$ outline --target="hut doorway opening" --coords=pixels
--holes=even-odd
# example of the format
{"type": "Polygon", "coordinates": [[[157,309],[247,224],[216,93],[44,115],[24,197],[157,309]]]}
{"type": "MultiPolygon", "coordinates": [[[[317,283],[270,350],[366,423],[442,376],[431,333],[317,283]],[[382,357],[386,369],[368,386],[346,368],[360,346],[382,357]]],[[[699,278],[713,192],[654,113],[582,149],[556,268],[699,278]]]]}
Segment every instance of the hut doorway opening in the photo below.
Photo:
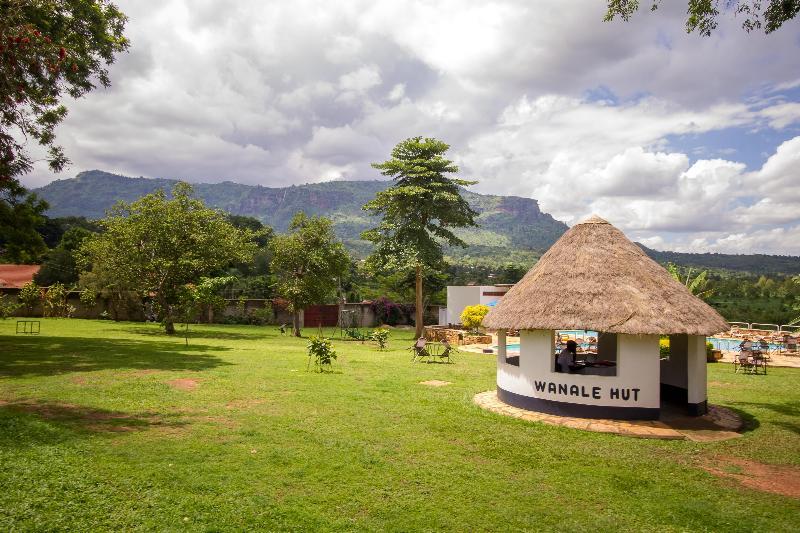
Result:
{"type": "Polygon", "coordinates": [[[706,338],[702,336],[680,334],[669,335],[670,349],[669,356],[660,358],[660,394],[662,402],[684,409],[691,415],[698,416],[707,413],[706,380],[706,338]]]}

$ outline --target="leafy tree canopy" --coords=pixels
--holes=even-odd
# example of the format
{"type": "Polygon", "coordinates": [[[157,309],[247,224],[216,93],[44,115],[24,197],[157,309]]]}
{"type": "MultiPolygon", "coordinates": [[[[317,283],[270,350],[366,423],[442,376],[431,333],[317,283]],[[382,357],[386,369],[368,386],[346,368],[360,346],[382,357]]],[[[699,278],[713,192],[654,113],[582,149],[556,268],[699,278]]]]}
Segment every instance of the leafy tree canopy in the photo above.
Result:
{"type": "Polygon", "coordinates": [[[446,176],[458,172],[458,167],[444,156],[450,145],[433,138],[413,137],[400,142],[392,151],[390,160],[372,165],[384,175],[393,178],[394,184],[386,190],[377,193],[376,198],[362,207],[371,214],[383,217],[378,226],[363,233],[362,238],[375,243],[375,250],[367,260],[367,267],[378,271],[416,269],[416,335],[420,336],[422,332],[423,301],[422,294],[422,268],[440,268],[443,262],[443,242],[453,246],[466,246],[451,229],[474,226],[477,214],[462,196],[460,188],[477,183],[446,176]]]}
{"type": "Polygon", "coordinates": [[[458,171],[458,167],[451,161],[443,157],[450,145],[432,138],[414,137],[401,142],[391,152],[392,159],[371,165],[384,175],[394,178],[394,185],[376,194],[376,198],[364,205],[363,209],[373,215],[383,216],[379,226],[363,233],[362,237],[376,244],[376,249],[367,261],[377,268],[393,270],[398,267],[439,265],[442,260],[442,244],[446,243],[454,246],[465,246],[464,242],[453,233],[451,229],[476,225],[474,219],[477,214],[461,196],[459,188],[477,183],[445,176],[458,171]]]}
{"type": "Polygon", "coordinates": [[[68,113],[61,103],[63,96],[78,98],[89,92],[99,84],[105,87],[110,85],[107,67],[113,62],[115,54],[128,49],[128,40],[122,35],[127,18],[108,0],[0,0],[0,180],[10,180],[31,170],[33,162],[22,139],[33,139],[48,151],[47,161],[53,171],[60,171],[67,162],[66,156],[56,143],[54,129],[68,113]]]}
{"type": "Polygon", "coordinates": [[[302,211],[293,217],[288,233],[275,236],[270,243],[270,250],[272,254],[272,263],[271,267],[277,282],[277,293],[290,302],[293,315],[293,334],[300,337],[299,320],[299,312],[310,305],[323,303],[334,295],[340,277],[347,273],[350,265],[350,258],[342,243],[337,239],[333,231],[331,220],[323,217],[308,217],[302,211]]]}
{"type": "Polygon", "coordinates": [[[0,262],[23,263],[36,263],[47,248],[43,239],[37,230],[45,224],[44,212],[48,205],[34,194],[30,193],[15,180],[2,180],[0,184],[0,262]]]}
{"type": "Polygon", "coordinates": [[[86,240],[81,248],[82,262],[104,272],[104,278],[144,294],[152,293],[159,319],[165,324],[167,333],[174,333],[174,325],[184,286],[220,271],[233,262],[251,261],[256,248],[253,231],[234,228],[223,213],[209,208],[201,201],[192,197],[192,189],[189,184],[180,183],[172,190],[172,198],[168,200],[163,190],[148,195],[130,204],[120,203],[100,223],[105,231],[86,240]]]}
{"type": "Polygon", "coordinates": [[[708,271],[706,270],[697,273],[694,277],[692,276],[694,269],[690,267],[685,272],[678,266],[672,263],[667,263],[667,270],[674,279],[682,283],[686,286],[690,293],[704,300],[708,299],[713,293],[713,289],[708,289],[708,271]]]}
{"type": "Polygon", "coordinates": [[[59,244],[52,250],[48,254],[35,278],[37,283],[44,286],[49,286],[57,282],[67,285],[72,285],[78,282],[80,273],[74,254],[79,250],[84,240],[94,233],[80,226],[73,226],[64,233],[59,244]]]}
{"type": "MultiPolygon", "coordinates": [[[[743,17],[742,26],[747,32],[763,29],[768,34],[778,29],[786,22],[794,18],[800,11],[800,0],[689,0],[687,10],[688,17],[686,23],[687,34],[696,31],[705,36],[709,36],[717,27],[720,10],[730,12],[743,17]]],[[[608,9],[604,21],[612,21],[617,15],[627,22],[640,6],[640,0],[607,0],[608,9]]],[[[651,0],[650,7],[651,12],[657,10],[662,0],[651,0]]]]}

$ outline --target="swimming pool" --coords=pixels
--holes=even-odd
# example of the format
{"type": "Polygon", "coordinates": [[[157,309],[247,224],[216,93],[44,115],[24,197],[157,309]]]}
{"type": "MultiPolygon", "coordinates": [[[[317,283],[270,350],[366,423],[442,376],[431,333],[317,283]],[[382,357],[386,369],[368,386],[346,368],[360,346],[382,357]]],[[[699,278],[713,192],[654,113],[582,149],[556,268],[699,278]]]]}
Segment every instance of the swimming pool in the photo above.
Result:
{"type": "MultiPolygon", "coordinates": [[[[732,351],[737,350],[743,339],[725,338],[710,337],[706,340],[713,345],[715,349],[726,351],[732,351]]],[[[771,351],[776,351],[780,349],[780,345],[773,343],[768,343],[769,349],[771,351]]]]}

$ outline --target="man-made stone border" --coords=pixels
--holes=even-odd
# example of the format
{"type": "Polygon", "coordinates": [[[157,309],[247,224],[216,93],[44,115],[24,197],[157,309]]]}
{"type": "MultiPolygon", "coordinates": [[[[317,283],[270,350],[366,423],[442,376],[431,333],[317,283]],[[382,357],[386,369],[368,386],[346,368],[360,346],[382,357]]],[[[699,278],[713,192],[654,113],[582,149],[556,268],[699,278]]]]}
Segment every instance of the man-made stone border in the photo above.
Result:
{"type": "Polygon", "coordinates": [[[495,390],[475,394],[474,401],[477,405],[492,412],[525,420],[538,422],[575,429],[642,438],[671,439],[678,440],[687,439],[699,442],[707,442],[731,439],[740,436],[738,432],[743,426],[741,418],[731,410],[718,406],[709,406],[709,414],[701,417],[690,417],[671,413],[660,420],[652,421],[630,421],[603,419],[590,419],[560,416],[526,410],[508,405],[500,401],[495,390]]]}

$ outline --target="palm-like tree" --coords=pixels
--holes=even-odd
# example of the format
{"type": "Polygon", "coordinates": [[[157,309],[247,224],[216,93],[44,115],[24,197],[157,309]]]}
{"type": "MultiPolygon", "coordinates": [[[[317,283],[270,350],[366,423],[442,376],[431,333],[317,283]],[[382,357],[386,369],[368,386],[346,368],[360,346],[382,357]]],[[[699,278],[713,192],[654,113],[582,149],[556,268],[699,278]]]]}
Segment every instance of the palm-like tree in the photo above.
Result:
{"type": "Polygon", "coordinates": [[[672,263],[667,263],[667,269],[672,277],[686,286],[690,293],[704,300],[708,299],[713,293],[713,289],[708,288],[708,271],[704,270],[700,272],[694,277],[692,277],[694,268],[690,267],[686,273],[685,278],[682,274],[680,267],[672,263]]]}

